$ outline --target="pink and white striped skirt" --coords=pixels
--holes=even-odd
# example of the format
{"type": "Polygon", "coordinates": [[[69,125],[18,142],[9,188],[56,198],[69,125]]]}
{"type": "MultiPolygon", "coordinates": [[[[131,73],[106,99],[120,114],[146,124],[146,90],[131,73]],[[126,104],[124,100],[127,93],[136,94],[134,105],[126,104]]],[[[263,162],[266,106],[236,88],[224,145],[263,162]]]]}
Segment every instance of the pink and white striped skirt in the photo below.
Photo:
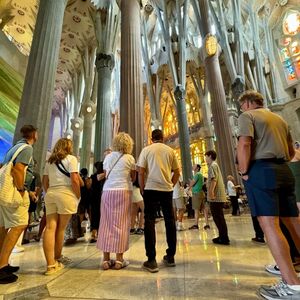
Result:
{"type": "Polygon", "coordinates": [[[129,237],[131,214],[131,203],[132,191],[126,190],[110,190],[106,191],[103,191],[101,199],[101,215],[98,234],[97,244],[97,248],[105,252],[119,253],[123,253],[129,249],[129,237]]]}

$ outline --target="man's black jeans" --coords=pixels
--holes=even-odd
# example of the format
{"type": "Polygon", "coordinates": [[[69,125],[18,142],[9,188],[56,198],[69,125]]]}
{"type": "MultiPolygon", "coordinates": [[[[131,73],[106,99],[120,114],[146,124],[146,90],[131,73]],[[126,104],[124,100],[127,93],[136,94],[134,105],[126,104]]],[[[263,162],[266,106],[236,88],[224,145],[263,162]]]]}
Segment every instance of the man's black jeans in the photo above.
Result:
{"type": "Polygon", "coordinates": [[[144,208],[145,220],[144,229],[145,243],[146,255],[149,261],[156,259],[156,247],[155,249],[156,241],[155,222],[157,210],[160,205],[162,210],[165,223],[166,233],[168,248],[166,251],[168,257],[174,257],[176,252],[176,242],[177,244],[175,218],[173,209],[172,204],[172,191],[168,192],[152,190],[144,190],[144,208]]]}

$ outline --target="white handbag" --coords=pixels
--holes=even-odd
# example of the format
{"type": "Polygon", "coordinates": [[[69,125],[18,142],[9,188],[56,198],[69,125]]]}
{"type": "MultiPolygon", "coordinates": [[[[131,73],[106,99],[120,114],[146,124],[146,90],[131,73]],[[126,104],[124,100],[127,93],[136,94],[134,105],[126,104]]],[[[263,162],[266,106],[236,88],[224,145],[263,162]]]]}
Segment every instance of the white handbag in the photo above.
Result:
{"type": "MultiPolygon", "coordinates": [[[[28,200],[28,193],[26,192],[25,191],[24,198],[17,189],[13,182],[13,178],[11,174],[11,173],[13,166],[13,162],[16,158],[20,152],[28,146],[27,144],[24,144],[17,149],[10,161],[5,164],[0,170],[0,204],[1,206],[10,207],[16,207],[24,205],[28,200]]],[[[25,175],[26,173],[26,168],[25,170],[25,175]]]]}

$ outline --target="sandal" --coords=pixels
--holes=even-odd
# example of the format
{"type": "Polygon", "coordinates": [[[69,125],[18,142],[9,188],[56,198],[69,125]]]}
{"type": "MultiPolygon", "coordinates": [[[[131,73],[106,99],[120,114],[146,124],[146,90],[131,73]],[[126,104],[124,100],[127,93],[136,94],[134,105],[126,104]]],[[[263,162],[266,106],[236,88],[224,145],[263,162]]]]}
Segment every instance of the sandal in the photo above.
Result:
{"type": "Polygon", "coordinates": [[[121,261],[116,261],[115,264],[115,269],[118,270],[119,270],[128,266],[129,265],[129,261],[125,260],[121,261]]]}
{"type": "Polygon", "coordinates": [[[112,260],[106,260],[102,262],[102,268],[103,270],[107,270],[111,268],[111,267],[115,265],[115,262],[112,260]]]}
{"type": "Polygon", "coordinates": [[[48,275],[52,275],[59,271],[60,270],[64,268],[63,264],[59,263],[61,262],[56,261],[54,265],[48,265],[47,267],[47,271],[43,274],[48,275]]]}

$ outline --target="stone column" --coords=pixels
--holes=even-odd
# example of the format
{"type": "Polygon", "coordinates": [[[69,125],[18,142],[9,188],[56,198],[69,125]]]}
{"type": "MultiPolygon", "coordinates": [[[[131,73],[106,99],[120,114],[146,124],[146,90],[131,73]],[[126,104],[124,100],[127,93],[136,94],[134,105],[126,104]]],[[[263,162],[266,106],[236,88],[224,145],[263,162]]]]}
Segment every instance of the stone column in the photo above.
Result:
{"type": "Polygon", "coordinates": [[[121,90],[120,113],[120,130],[129,133],[134,141],[134,151],[133,155],[137,158],[144,144],[143,142],[144,134],[144,121],[143,117],[144,113],[142,86],[141,78],[142,72],[141,35],[140,24],[140,1],[136,0],[128,0],[124,1],[121,1],[121,26],[122,30],[121,39],[121,90]]]}
{"type": "Polygon", "coordinates": [[[189,130],[188,126],[186,108],[185,94],[185,90],[180,84],[174,89],[174,94],[176,101],[177,118],[178,128],[178,132],[180,144],[181,161],[182,167],[182,173],[184,182],[187,183],[189,182],[189,179],[192,179],[192,166],[190,148],[190,143],[189,130]]]}
{"type": "Polygon", "coordinates": [[[51,109],[53,97],[56,71],[58,60],[60,42],[65,8],[68,0],[40,0],[38,13],[31,48],[26,74],[23,92],[15,131],[14,142],[18,141],[20,128],[25,124],[31,124],[38,127],[39,135],[39,139],[34,147],[34,156],[38,164],[38,169],[41,173],[44,164],[48,143],[51,113],[51,109]]]}
{"type": "MultiPolygon", "coordinates": [[[[226,98],[218,57],[218,52],[214,56],[206,56],[205,61],[205,70],[207,77],[208,86],[211,96],[211,106],[213,118],[214,128],[217,140],[217,145],[218,161],[222,171],[223,178],[230,174],[238,178],[235,164],[234,153],[234,149],[232,141],[232,135],[227,111],[226,98]]],[[[208,0],[199,0],[199,4],[201,15],[202,25],[204,36],[212,32],[211,31],[209,17],[209,7],[208,0]]]]}
{"type": "Polygon", "coordinates": [[[80,165],[81,168],[87,168],[89,171],[90,167],[91,145],[92,131],[93,119],[96,112],[96,107],[95,103],[89,100],[90,101],[85,101],[85,102],[82,107],[82,112],[84,116],[83,134],[82,141],[80,165]]]}
{"type": "Polygon", "coordinates": [[[52,150],[52,146],[53,134],[54,129],[55,115],[53,111],[52,111],[51,115],[50,126],[49,133],[48,146],[47,150],[51,151],[52,150]]]}
{"type": "Polygon", "coordinates": [[[112,87],[112,73],[114,66],[114,56],[101,53],[97,54],[96,63],[98,74],[98,83],[97,106],[95,134],[94,157],[94,162],[103,160],[103,151],[111,146],[112,136],[112,120],[111,109],[112,87]]]}
{"type": "Polygon", "coordinates": [[[78,117],[74,119],[71,119],[71,128],[73,132],[73,153],[77,158],[79,155],[80,136],[80,135],[83,129],[83,119],[79,117],[78,117]]]}
{"type": "Polygon", "coordinates": [[[206,91],[204,95],[203,94],[203,99],[201,99],[201,107],[203,119],[204,131],[204,137],[206,149],[208,150],[213,149],[211,150],[215,149],[214,140],[214,136],[212,127],[211,122],[211,113],[208,104],[208,94],[206,91]]]}
{"type": "Polygon", "coordinates": [[[255,53],[256,70],[257,74],[258,82],[258,88],[260,93],[266,98],[266,93],[264,81],[264,75],[262,59],[261,50],[261,45],[259,36],[258,19],[257,13],[254,11],[252,6],[250,6],[250,12],[249,10],[250,19],[250,23],[252,28],[253,34],[253,45],[255,53]]]}

